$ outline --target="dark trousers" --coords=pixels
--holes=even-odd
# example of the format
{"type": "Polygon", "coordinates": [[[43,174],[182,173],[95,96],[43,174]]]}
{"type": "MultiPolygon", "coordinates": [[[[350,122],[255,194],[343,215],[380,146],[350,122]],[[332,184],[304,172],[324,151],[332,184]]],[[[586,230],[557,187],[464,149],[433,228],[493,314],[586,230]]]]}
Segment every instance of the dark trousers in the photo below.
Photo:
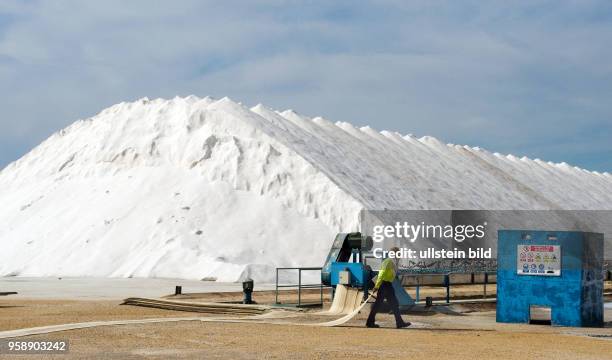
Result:
{"type": "Polygon", "coordinates": [[[367,324],[374,324],[376,315],[379,312],[385,298],[391,307],[395,317],[396,325],[399,325],[403,323],[401,316],[398,302],[393,289],[392,283],[383,281],[380,287],[377,292],[375,301],[371,308],[369,316],[367,320],[367,324]]]}

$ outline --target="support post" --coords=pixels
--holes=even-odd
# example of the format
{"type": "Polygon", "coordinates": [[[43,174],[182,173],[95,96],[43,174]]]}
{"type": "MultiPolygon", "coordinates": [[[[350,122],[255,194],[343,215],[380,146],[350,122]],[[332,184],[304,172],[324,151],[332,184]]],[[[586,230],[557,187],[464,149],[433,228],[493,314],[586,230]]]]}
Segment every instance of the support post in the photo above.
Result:
{"type": "Polygon", "coordinates": [[[279,304],[278,297],[278,277],[279,271],[277,267],[276,270],[276,283],[275,300],[275,304],[279,304]]]}
{"type": "Polygon", "coordinates": [[[446,274],[444,280],[445,278],[446,294],[446,302],[447,304],[450,303],[450,278],[449,274],[446,274]]]}
{"type": "Polygon", "coordinates": [[[488,278],[488,274],[489,273],[485,272],[484,277],[484,290],[483,299],[486,299],[487,295],[487,288],[488,278]]]}
{"type": "Polygon", "coordinates": [[[420,278],[418,274],[416,277],[416,302],[419,302],[420,298],[420,278]]]}
{"type": "Polygon", "coordinates": [[[302,306],[301,305],[301,269],[302,268],[298,269],[298,307],[302,306]]]}

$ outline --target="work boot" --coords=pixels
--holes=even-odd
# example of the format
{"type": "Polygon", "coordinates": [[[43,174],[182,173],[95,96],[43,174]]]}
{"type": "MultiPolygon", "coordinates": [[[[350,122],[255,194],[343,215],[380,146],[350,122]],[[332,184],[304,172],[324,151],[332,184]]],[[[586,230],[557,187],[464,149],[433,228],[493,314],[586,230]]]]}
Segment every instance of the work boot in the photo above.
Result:
{"type": "Polygon", "coordinates": [[[374,323],[366,323],[366,327],[369,328],[379,328],[380,326],[374,323]]]}
{"type": "Polygon", "coordinates": [[[407,327],[411,325],[411,324],[412,323],[403,321],[399,324],[396,324],[396,326],[398,329],[407,327]]]}

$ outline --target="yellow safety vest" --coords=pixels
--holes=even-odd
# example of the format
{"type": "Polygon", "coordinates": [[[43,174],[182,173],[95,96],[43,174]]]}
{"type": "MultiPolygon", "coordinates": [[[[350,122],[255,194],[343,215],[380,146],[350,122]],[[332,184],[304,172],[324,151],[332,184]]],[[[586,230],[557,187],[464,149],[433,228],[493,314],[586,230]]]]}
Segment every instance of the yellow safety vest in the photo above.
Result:
{"type": "Polygon", "coordinates": [[[395,267],[391,259],[387,258],[382,262],[380,270],[378,274],[377,279],[375,286],[377,288],[379,288],[383,281],[392,283],[395,278],[395,267]]]}

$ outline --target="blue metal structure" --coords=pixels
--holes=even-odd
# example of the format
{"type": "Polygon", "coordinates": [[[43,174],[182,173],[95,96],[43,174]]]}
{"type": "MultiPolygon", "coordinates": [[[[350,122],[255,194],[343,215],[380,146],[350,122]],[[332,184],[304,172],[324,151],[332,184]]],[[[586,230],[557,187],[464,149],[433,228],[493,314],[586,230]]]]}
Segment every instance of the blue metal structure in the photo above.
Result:
{"type": "Polygon", "coordinates": [[[550,308],[550,320],[552,325],[584,327],[603,327],[603,261],[604,247],[603,234],[582,232],[514,230],[500,230],[498,234],[497,285],[497,322],[528,323],[530,319],[530,308],[534,306],[550,308]]]}
{"type": "MultiPolygon", "coordinates": [[[[323,266],[321,272],[321,281],[325,286],[337,285],[332,283],[332,263],[343,263],[350,264],[351,256],[353,259],[353,263],[362,263],[362,251],[369,250],[372,246],[373,243],[371,237],[363,236],[358,232],[353,233],[338,233],[335,238],[329,253],[323,266]]],[[[336,278],[336,284],[337,282],[337,274],[335,274],[336,278]]]]}
{"type": "Polygon", "coordinates": [[[370,278],[369,272],[362,263],[358,262],[332,262],[331,267],[331,285],[335,286],[339,284],[339,273],[342,271],[350,271],[350,286],[354,287],[358,287],[362,288],[368,285],[370,278]]]}

